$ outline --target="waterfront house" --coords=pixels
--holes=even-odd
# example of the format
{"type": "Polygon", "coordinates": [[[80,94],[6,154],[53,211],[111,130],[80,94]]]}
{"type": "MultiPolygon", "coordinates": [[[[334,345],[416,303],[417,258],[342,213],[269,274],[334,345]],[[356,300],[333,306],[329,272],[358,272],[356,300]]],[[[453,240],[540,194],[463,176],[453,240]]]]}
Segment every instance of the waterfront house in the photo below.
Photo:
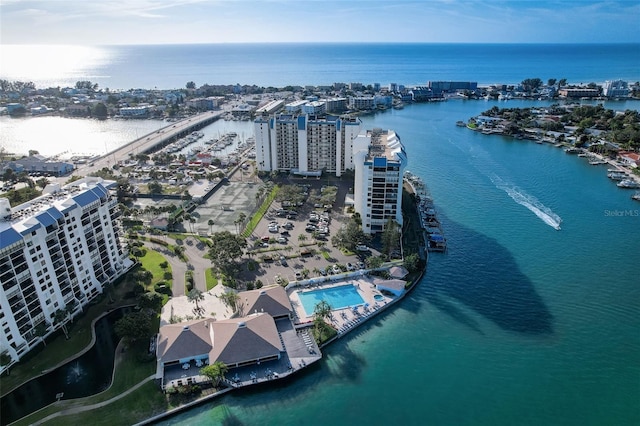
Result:
{"type": "Polygon", "coordinates": [[[238,311],[245,314],[256,313],[267,313],[272,316],[275,320],[292,317],[293,311],[290,300],[284,288],[278,285],[269,287],[237,293],[239,297],[238,311]]]}
{"type": "Polygon", "coordinates": [[[639,167],[640,165],[640,154],[633,152],[626,151],[622,151],[618,154],[622,162],[632,167],[639,167]]]}
{"type": "Polygon", "coordinates": [[[160,328],[157,344],[157,363],[156,378],[164,390],[168,387],[201,382],[208,380],[200,374],[200,368],[207,364],[222,362],[230,369],[280,359],[285,351],[273,318],[265,313],[257,313],[245,317],[216,321],[212,319],[196,320],[175,324],[164,325],[160,328]]]}

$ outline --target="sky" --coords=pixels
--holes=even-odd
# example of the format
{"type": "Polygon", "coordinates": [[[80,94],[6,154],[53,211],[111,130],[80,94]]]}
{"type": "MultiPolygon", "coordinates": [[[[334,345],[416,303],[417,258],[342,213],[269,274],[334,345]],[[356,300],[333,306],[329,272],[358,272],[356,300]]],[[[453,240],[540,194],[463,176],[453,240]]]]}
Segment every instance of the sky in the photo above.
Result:
{"type": "Polygon", "coordinates": [[[301,42],[415,42],[438,43],[597,43],[640,42],[640,0],[597,1],[583,0],[483,0],[346,0],[340,1],[290,0],[0,0],[0,44],[60,44],[93,45],[212,43],[301,42]]]}

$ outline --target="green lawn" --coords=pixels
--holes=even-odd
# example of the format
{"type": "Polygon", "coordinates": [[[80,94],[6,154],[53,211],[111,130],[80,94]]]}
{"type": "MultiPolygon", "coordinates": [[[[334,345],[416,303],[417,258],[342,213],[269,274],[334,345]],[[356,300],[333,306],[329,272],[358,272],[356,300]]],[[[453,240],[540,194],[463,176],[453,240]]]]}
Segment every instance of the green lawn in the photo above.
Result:
{"type": "Polygon", "coordinates": [[[214,273],[213,268],[208,268],[205,270],[206,290],[208,291],[215,287],[218,283],[218,278],[217,274],[214,273]]]}
{"type": "MultiPolygon", "coordinates": [[[[143,268],[149,271],[153,274],[152,284],[162,280],[164,280],[164,275],[165,269],[160,267],[160,263],[167,261],[163,255],[152,249],[147,248],[146,255],[140,258],[139,260],[143,268]]],[[[170,264],[166,270],[166,271],[171,272],[170,264]]]]}
{"type": "Polygon", "coordinates": [[[94,426],[108,425],[109,426],[130,425],[165,411],[171,408],[168,403],[164,395],[155,383],[149,382],[134,392],[119,400],[113,403],[101,408],[77,414],[58,417],[46,423],[47,426],[62,426],[88,424],[94,426]]]}
{"type": "Polygon", "coordinates": [[[267,211],[272,202],[275,198],[280,188],[277,186],[275,186],[268,195],[263,202],[251,219],[247,225],[241,235],[246,238],[250,236],[255,228],[262,218],[267,211]]]}

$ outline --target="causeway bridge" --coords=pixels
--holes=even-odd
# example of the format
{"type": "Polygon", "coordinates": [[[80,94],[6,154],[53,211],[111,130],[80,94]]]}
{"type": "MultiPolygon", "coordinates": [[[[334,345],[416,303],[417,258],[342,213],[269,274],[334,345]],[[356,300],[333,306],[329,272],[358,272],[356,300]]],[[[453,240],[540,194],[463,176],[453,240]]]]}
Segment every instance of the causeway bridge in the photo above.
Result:
{"type": "Polygon", "coordinates": [[[88,175],[105,167],[109,168],[120,161],[128,159],[130,155],[147,154],[156,151],[165,146],[176,141],[181,138],[214,122],[221,117],[224,111],[209,111],[183,120],[171,123],[164,127],[151,133],[145,135],[110,152],[88,164],[78,167],[75,174],[88,175]]]}

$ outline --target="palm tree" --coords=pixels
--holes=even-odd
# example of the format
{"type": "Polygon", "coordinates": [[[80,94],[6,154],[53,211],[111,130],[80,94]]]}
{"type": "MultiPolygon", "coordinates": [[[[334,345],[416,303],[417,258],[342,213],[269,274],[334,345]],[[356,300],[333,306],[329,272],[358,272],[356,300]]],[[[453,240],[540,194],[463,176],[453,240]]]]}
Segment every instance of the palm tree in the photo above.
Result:
{"type": "Polygon", "coordinates": [[[201,311],[201,309],[198,304],[199,301],[203,301],[204,300],[204,296],[200,290],[195,288],[194,288],[188,292],[187,295],[189,302],[195,303],[196,307],[195,310],[199,312],[201,311]]]}
{"type": "Polygon", "coordinates": [[[304,234],[299,234],[298,237],[298,241],[300,241],[301,242],[306,240],[307,238],[308,237],[304,234]]]}
{"type": "Polygon", "coordinates": [[[237,293],[232,290],[228,290],[218,296],[222,301],[225,306],[229,307],[235,312],[238,306],[238,302],[240,298],[240,297],[237,293]]]}
{"type": "Polygon", "coordinates": [[[331,317],[331,313],[332,309],[328,302],[322,300],[315,305],[314,310],[314,319],[318,319],[323,320],[331,317]]]}
{"type": "Polygon", "coordinates": [[[226,364],[220,361],[217,361],[212,364],[206,366],[200,369],[200,374],[209,378],[216,387],[224,377],[224,376],[228,370],[228,368],[226,364]]]}
{"type": "Polygon", "coordinates": [[[61,323],[62,325],[62,329],[66,339],[68,340],[69,339],[67,327],[66,329],[66,321],[68,316],[66,311],[62,309],[59,309],[55,311],[54,316],[54,325],[61,323]]]}
{"type": "Polygon", "coordinates": [[[40,338],[44,345],[45,346],[46,346],[46,342],[44,338],[47,332],[48,327],[46,323],[40,323],[34,328],[33,333],[34,335],[40,338]]]}
{"type": "Polygon", "coordinates": [[[314,333],[316,337],[317,341],[321,341],[322,331],[326,326],[325,319],[332,317],[332,308],[326,301],[322,300],[315,305],[314,310],[313,319],[315,331],[314,333]]]}
{"type": "Polygon", "coordinates": [[[210,228],[210,235],[212,232],[212,226],[214,225],[214,221],[211,219],[209,219],[208,222],[208,224],[210,228]]]}

